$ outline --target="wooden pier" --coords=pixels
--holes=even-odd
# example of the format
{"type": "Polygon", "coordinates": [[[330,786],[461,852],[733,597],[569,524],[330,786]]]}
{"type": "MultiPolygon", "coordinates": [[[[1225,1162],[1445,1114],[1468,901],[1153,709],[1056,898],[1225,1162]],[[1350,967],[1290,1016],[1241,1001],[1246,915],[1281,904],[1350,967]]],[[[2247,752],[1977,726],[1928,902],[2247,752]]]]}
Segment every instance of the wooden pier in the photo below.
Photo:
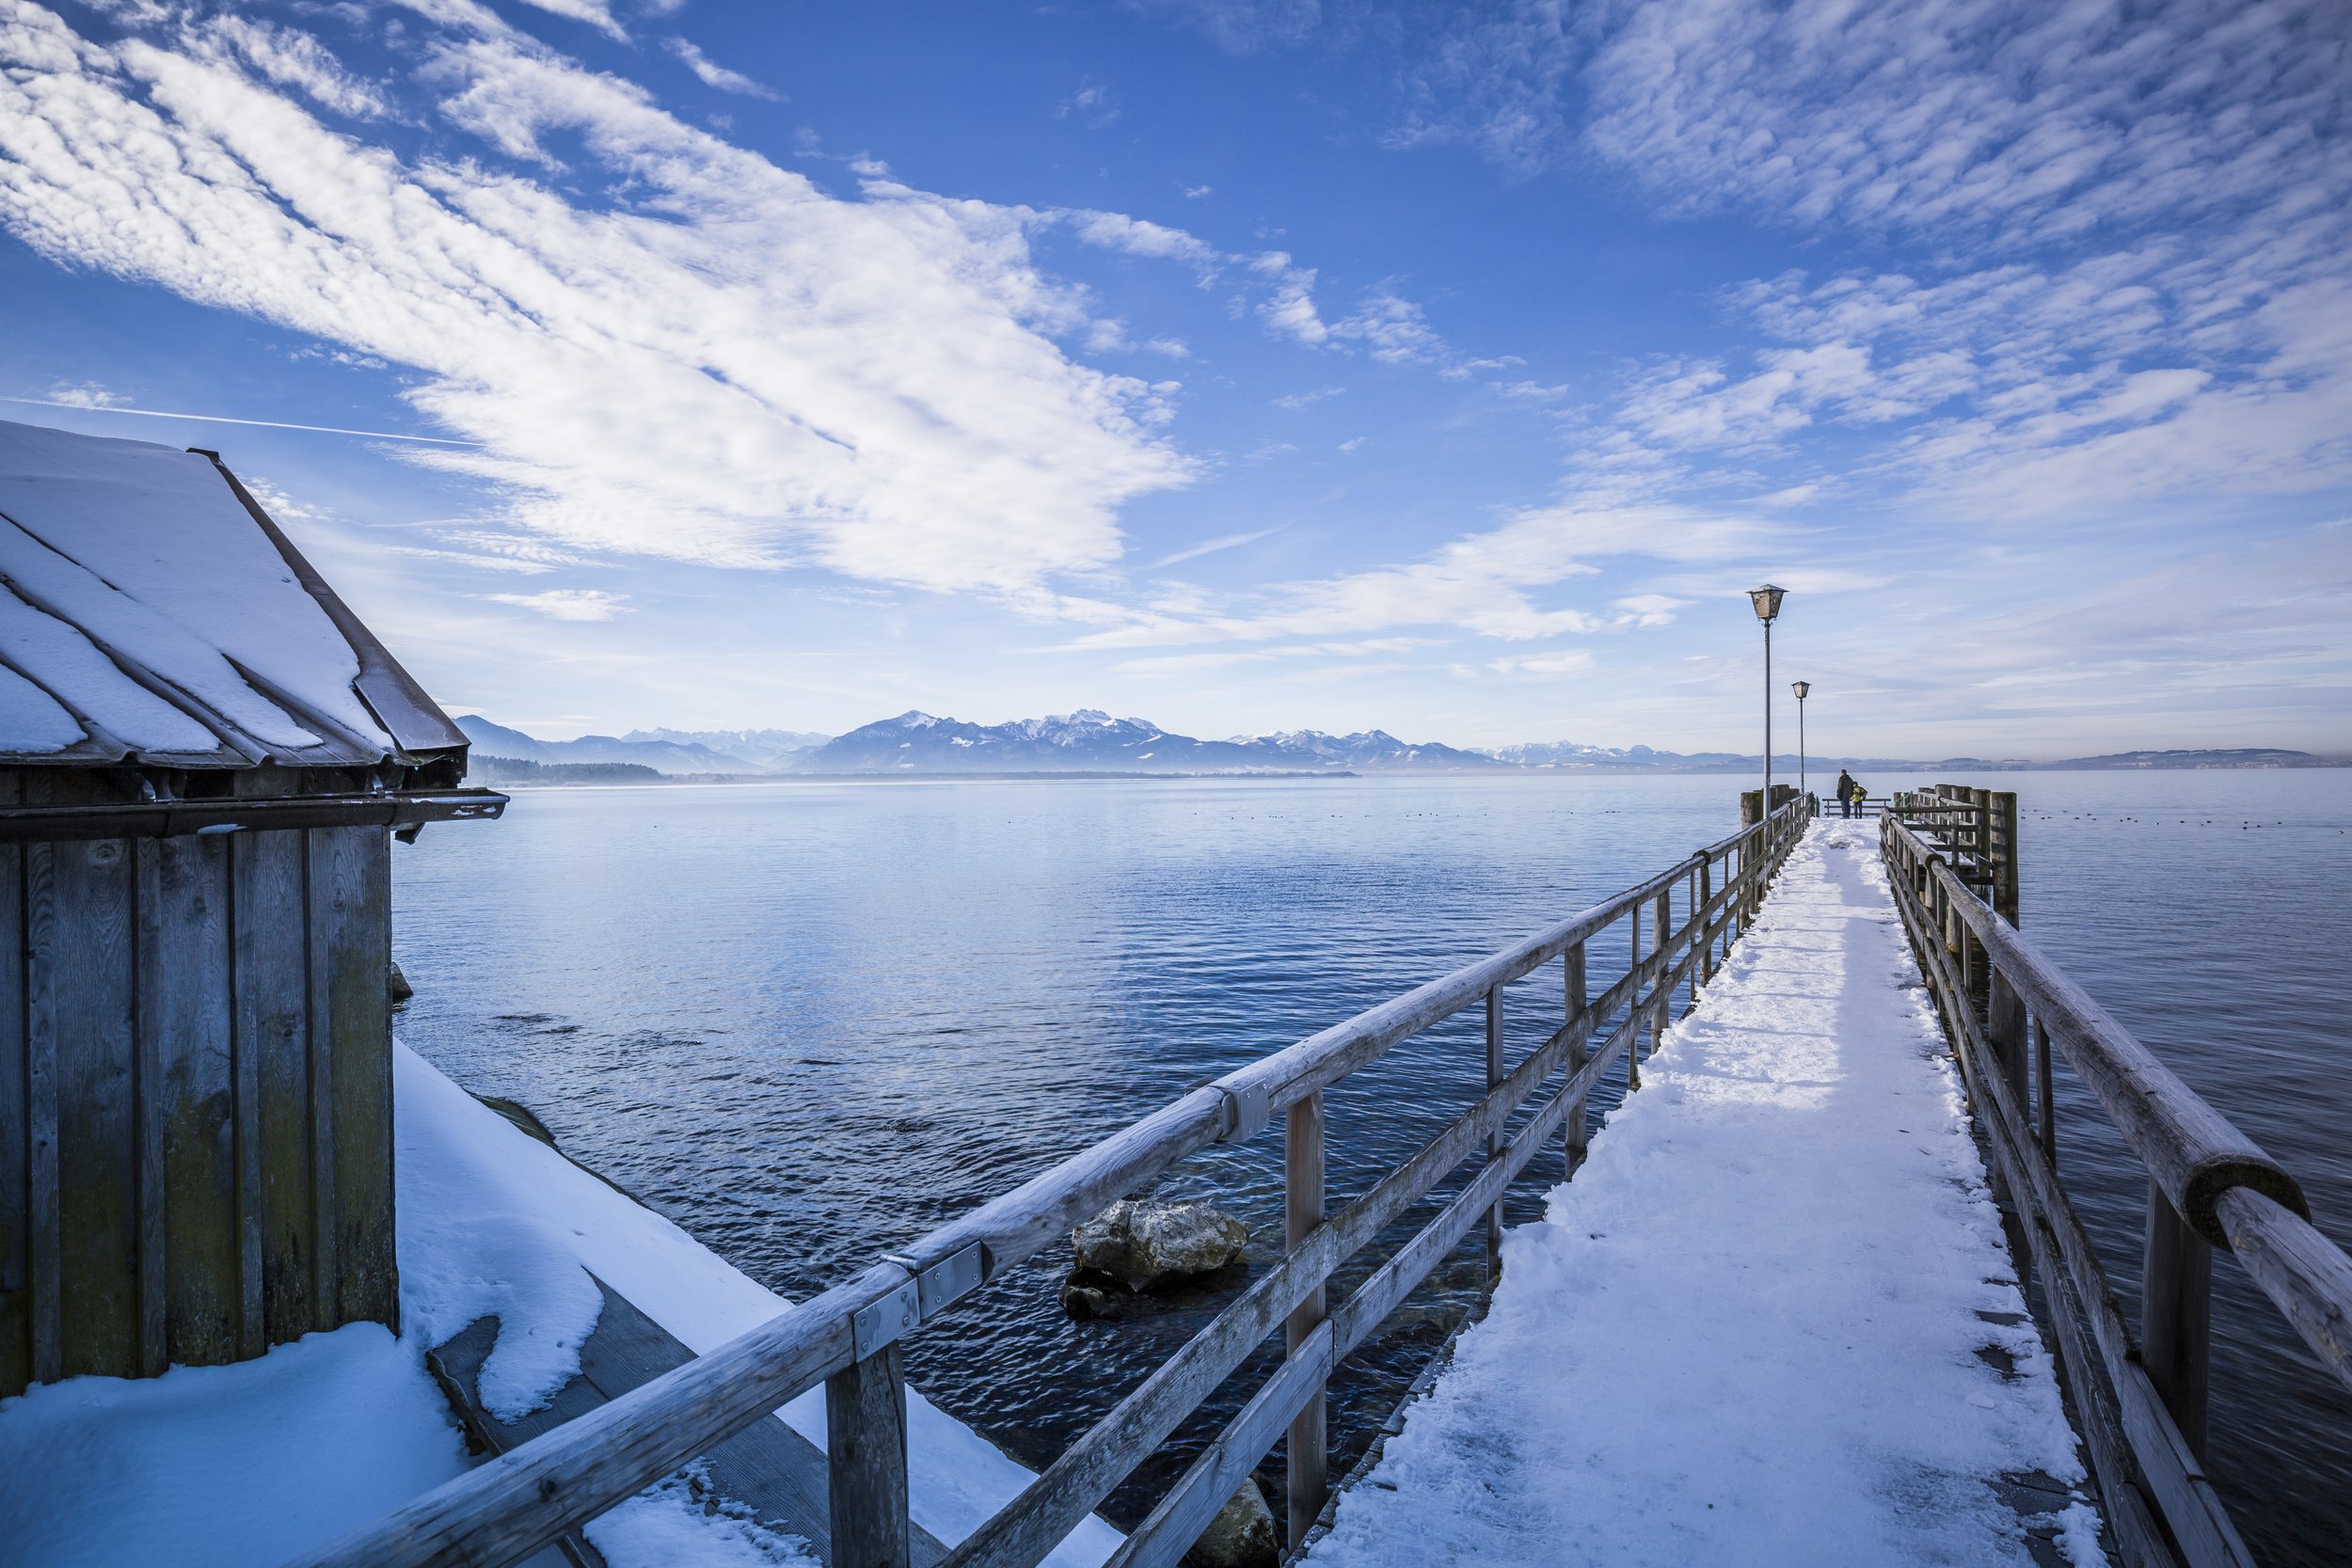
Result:
{"type": "MultiPolygon", "coordinates": [[[[1813,825],[1794,802],[1544,931],[1202,1086],[733,1341],[580,1413],[308,1560],[321,1568],[513,1563],[710,1449],[820,1382],[827,1387],[830,1562],[865,1568],[912,1564],[918,1551],[908,1514],[902,1341],[949,1311],[987,1311],[982,1287],[1022,1260],[1062,1243],[1072,1227],[1206,1148],[1284,1131],[1288,1252],[993,1516],[944,1553],[951,1568],[1025,1568],[1040,1561],[1264,1342],[1279,1334],[1288,1354],[1111,1557],[1122,1568],[1173,1564],[1264,1455],[1285,1445],[1287,1526],[1295,1552],[1330,1517],[1323,1394],[1332,1372],[1456,1246],[1481,1231],[1496,1245],[1500,1201],[1515,1180],[1572,1176],[1585,1146],[1587,1096],[1613,1070],[1638,1086],[1644,1053],[1692,1005],[1756,921],[1777,873],[1813,825]],[[1471,1008],[1485,1015],[1486,1090],[1434,1138],[1354,1200],[1331,1208],[1326,1192],[1323,1093],[1404,1041],[1471,1008]],[[1468,1182],[1343,1301],[1326,1299],[1331,1275],[1458,1170],[1468,1182]],[[1503,1019],[1526,1007],[1560,1022],[1518,1062],[1504,1052],[1503,1019]]],[[[2233,1250],[2333,1374],[2352,1387],[2352,1262],[2310,1227],[2294,1180],[2187,1090],[2017,931],[2014,804],[1941,792],[1886,812],[1873,851],[1956,1053],[2020,1253],[2055,1305],[2051,1324],[2119,1555],[2133,1566],[2248,1561],[2200,1466],[2205,1285],[2214,1248],[2233,1250]],[[2150,1166],[2153,1195],[2146,1343],[2129,1335],[2058,1180],[2048,1074],[2051,1052],[2061,1053],[2150,1166]]]]}

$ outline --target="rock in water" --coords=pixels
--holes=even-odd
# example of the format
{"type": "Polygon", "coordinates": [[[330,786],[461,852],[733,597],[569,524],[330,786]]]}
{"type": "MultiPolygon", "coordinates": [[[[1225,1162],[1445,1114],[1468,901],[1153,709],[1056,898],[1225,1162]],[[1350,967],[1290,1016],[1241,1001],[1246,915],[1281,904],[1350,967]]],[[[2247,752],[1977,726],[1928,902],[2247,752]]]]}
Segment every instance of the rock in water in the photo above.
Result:
{"type": "Polygon", "coordinates": [[[1279,1568],[1281,1553],[1274,1520],[1254,1479],[1245,1476],[1238,1490],[1221,1509],[1182,1560],[1183,1568],[1279,1568]]]}
{"type": "Polygon", "coordinates": [[[1249,1232],[1241,1223],[1203,1203],[1165,1203],[1122,1199],[1072,1232],[1078,1271],[1110,1275],[1136,1291],[1149,1290],[1164,1282],[1216,1272],[1240,1258],[1249,1232]]]}
{"type": "Polygon", "coordinates": [[[1148,1298],[1140,1297],[1119,1281],[1104,1275],[1084,1270],[1073,1273],[1061,1287],[1058,1302],[1071,1319],[1080,1321],[1126,1319],[1148,1309],[1148,1298]]]}
{"type": "Polygon", "coordinates": [[[391,1006],[398,1007],[410,1000],[415,992],[396,960],[389,963],[388,977],[388,993],[391,1006]]]}

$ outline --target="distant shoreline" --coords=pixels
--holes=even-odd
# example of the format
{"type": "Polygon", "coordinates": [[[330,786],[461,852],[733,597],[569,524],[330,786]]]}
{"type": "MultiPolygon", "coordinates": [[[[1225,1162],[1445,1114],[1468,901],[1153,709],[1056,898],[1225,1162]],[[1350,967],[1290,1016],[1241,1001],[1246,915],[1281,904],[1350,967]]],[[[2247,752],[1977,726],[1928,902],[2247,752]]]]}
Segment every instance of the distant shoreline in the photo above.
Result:
{"type": "MultiPolygon", "coordinates": [[[[1372,770],[1161,771],[1115,769],[779,771],[771,773],[665,774],[641,765],[541,764],[525,772],[498,768],[469,769],[468,783],[501,789],[628,787],[745,786],[788,784],[994,782],[1297,782],[1378,778],[1523,779],[1594,778],[1750,778],[1760,768],[1760,762],[1747,767],[1624,767],[1557,765],[1459,768],[1398,768],[1372,770]]],[[[1883,774],[2278,772],[2352,768],[2352,758],[2328,758],[2301,763],[2107,765],[1824,759],[1808,759],[1808,771],[1844,768],[1883,774]]],[[[1786,771],[1793,777],[1799,768],[1795,758],[1786,759],[1786,771]]]]}

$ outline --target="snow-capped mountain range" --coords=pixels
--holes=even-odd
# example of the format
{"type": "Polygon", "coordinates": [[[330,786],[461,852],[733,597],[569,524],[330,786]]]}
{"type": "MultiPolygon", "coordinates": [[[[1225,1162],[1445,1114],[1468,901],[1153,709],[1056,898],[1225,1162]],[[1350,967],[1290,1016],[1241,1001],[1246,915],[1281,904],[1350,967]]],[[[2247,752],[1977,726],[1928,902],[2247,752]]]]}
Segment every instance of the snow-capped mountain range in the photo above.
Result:
{"type": "Polygon", "coordinates": [[[795,770],[830,772],[946,771],[1140,771],[1162,772],[1332,771],[1398,768],[1493,769],[1501,765],[1491,756],[1438,745],[1411,745],[1378,730],[1338,737],[1314,732],[1211,741],[1173,733],[1142,719],[1115,719],[1101,710],[1083,709],[1073,713],[989,726],[913,711],[853,730],[799,756],[795,770]]]}
{"type": "Polygon", "coordinates": [[[544,741],[474,715],[458,720],[478,754],[547,764],[634,762],[668,774],[1117,772],[1206,773],[1397,770],[1502,770],[1510,766],[1492,755],[1433,743],[1413,745],[1379,730],[1337,736],[1311,730],[1211,741],[1177,734],[1137,718],[1115,719],[1101,710],[1087,710],[988,726],[914,710],[831,737],[797,732],[636,730],[622,737],[589,736],[567,741],[544,741]]]}
{"type": "MultiPolygon", "coordinates": [[[[987,725],[913,710],[834,736],[778,730],[686,731],[665,728],[633,730],[624,736],[588,736],[566,741],[543,741],[476,715],[458,719],[477,755],[551,765],[635,763],[670,776],[1111,773],[1612,772],[1741,773],[1760,766],[1761,756],[1728,752],[1677,753],[1641,746],[1618,750],[1559,740],[1483,751],[1406,741],[1378,729],[1339,736],[1310,729],[1217,740],[1183,736],[1137,718],[1115,719],[1099,709],[987,725]]],[[[2267,750],[2138,752],[2051,764],[1957,756],[1927,762],[1890,758],[1812,757],[1812,766],[1869,770],[2309,767],[2331,763],[2307,752],[2267,750]]],[[[1773,759],[1793,777],[1799,761],[1792,753],[1773,759]]]]}

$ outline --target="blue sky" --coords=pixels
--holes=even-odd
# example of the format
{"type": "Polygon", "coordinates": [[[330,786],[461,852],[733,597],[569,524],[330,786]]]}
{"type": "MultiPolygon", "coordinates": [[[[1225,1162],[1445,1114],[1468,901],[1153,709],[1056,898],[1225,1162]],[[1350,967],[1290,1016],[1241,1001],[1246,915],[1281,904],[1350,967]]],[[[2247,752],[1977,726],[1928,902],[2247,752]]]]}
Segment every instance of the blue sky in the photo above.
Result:
{"type": "Polygon", "coordinates": [[[1768,577],[1789,587],[1775,673],[1813,680],[1812,743],[1821,752],[2060,755],[2131,746],[2275,744],[2352,752],[2352,13],[2339,4],[1645,1],[1471,7],[1184,3],[1042,7],[432,0],[281,5],[0,3],[0,416],[220,450],[437,697],[550,736],[658,724],[837,730],[914,705],[987,721],[1095,705],[1200,735],[1375,727],[1470,746],[1541,739],[1754,749],[1759,640],[1740,590],[1768,577]]]}

